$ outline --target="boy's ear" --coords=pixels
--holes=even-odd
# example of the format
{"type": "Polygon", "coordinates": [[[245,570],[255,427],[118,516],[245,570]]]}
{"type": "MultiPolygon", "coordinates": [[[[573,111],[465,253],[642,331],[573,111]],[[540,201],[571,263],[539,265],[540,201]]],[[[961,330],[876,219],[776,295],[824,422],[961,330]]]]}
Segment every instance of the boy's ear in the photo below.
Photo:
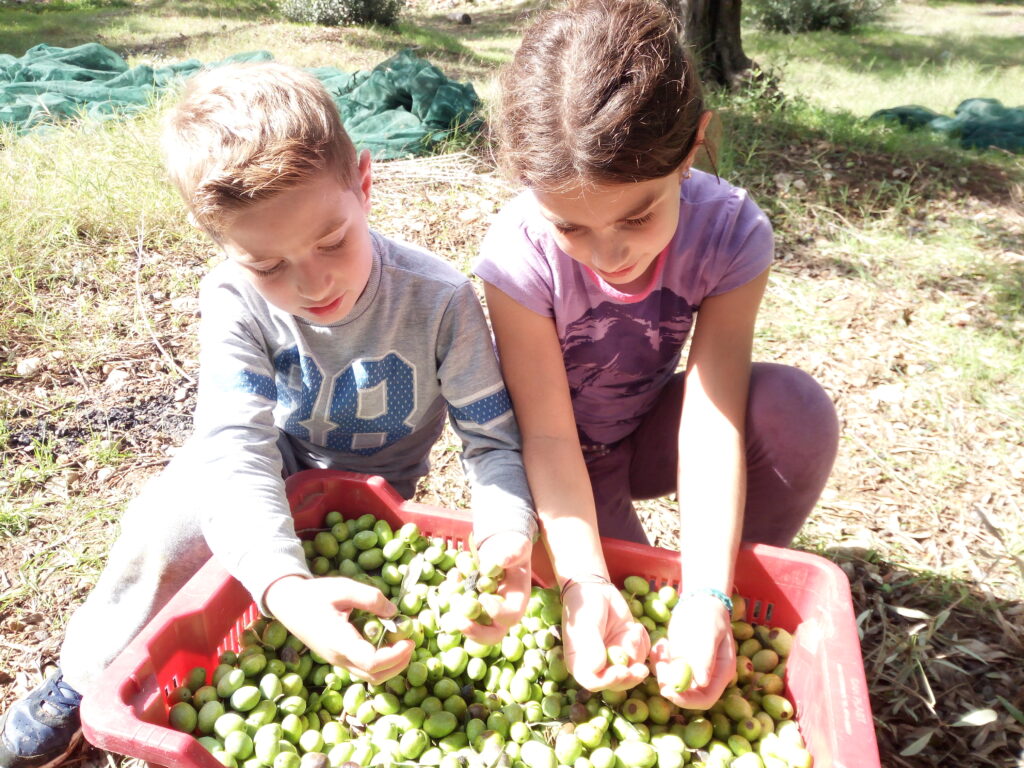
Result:
{"type": "Polygon", "coordinates": [[[364,211],[369,214],[372,186],[372,165],[370,151],[364,148],[359,154],[358,160],[359,190],[361,192],[364,211]]]}

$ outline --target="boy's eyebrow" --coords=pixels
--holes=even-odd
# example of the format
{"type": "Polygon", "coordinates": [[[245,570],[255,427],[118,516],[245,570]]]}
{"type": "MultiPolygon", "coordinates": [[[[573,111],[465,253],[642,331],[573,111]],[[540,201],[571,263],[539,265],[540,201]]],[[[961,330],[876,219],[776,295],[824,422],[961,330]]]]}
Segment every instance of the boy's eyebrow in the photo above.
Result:
{"type": "Polygon", "coordinates": [[[343,217],[332,221],[317,238],[317,240],[323,239],[334,232],[349,221],[348,219],[343,217]]]}

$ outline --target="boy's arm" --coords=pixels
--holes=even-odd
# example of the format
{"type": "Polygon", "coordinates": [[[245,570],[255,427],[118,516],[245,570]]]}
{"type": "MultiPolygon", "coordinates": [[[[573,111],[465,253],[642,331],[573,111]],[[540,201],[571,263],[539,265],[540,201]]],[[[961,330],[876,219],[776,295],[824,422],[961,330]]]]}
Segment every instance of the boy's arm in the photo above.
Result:
{"type": "Polygon", "coordinates": [[[206,280],[200,294],[200,381],[192,443],[199,457],[197,481],[206,500],[200,513],[200,523],[209,547],[227,571],[238,579],[265,611],[263,599],[271,582],[288,575],[310,576],[285,496],[281,456],[273,412],[278,397],[274,368],[243,295],[228,282],[206,280]]]}
{"type": "Polygon", "coordinates": [[[201,294],[201,374],[194,440],[201,457],[198,470],[206,501],[199,520],[212,554],[248,590],[264,613],[276,616],[289,630],[330,663],[348,667],[354,674],[375,684],[392,677],[409,663],[413,646],[406,640],[375,650],[347,620],[355,607],[390,618],[398,609],[376,589],[345,578],[312,579],[293,522],[282,479],[281,432],[274,423],[274,406],[279,398],[300,398],[300,390],[278,391],[300,375],[298,359],[285,350],[272,361],[243,298],[232,286],[223,284],[201,294]]]}

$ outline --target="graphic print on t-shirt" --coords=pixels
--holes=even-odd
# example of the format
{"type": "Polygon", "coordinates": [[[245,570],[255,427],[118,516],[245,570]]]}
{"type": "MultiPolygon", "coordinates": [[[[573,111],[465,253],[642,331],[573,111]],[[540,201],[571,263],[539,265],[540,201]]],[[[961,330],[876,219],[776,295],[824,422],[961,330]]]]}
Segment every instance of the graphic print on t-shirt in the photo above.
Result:
{"type": "MultiPolygon", "coordinates": [[[[653,292],[641,302],[626,304],[607,301],[589,309],[579,318],[565,326],[562,341],[563,352],[571,394],[574,404],[586,393],[601,393],[600,398],[631,398],[644,394],[653,386],[661,386],[675,368],[681,350],[692,327],[694,307],[670,290],[664,288],[653,292]]],[[[586,434],[585,421],[578,413],[577,422],[584,439],[599,442],[586,434]]]]}
{"type": "MultiPolygon", "coordinates": [[[[378,357],[355,359],[329,381],[314,358],[300,353],[296,345],[281,350],[274,357],[275,379],[246,370],[239,371],[230,382],[229,387],[276,402],[275,413],[279,424],[283,418],[283,430],[293,436],[335,451],[370,456],[410,434],[415,426],[412,417],[417,407],[417,367],[398,352],[392,351],[378,357]]],[[[504,386],[491,387],[450,410],[453,418],[466,425],[492,424],[511,415],[511,402],[504,386]]]]}

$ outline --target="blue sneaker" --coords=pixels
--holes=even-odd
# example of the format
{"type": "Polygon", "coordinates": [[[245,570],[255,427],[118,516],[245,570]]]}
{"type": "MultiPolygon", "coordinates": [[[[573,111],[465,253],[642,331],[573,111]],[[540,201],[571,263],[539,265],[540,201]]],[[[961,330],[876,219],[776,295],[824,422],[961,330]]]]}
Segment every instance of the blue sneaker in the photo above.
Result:
{"type": "Polygon", "coordinates": [[[15,703],[0,720],[0,768],[45,768],[57,764],[76,747],[81,738],[80,711],[82,696],[65,683],[59,670],[23,699],[15,703]]]}

